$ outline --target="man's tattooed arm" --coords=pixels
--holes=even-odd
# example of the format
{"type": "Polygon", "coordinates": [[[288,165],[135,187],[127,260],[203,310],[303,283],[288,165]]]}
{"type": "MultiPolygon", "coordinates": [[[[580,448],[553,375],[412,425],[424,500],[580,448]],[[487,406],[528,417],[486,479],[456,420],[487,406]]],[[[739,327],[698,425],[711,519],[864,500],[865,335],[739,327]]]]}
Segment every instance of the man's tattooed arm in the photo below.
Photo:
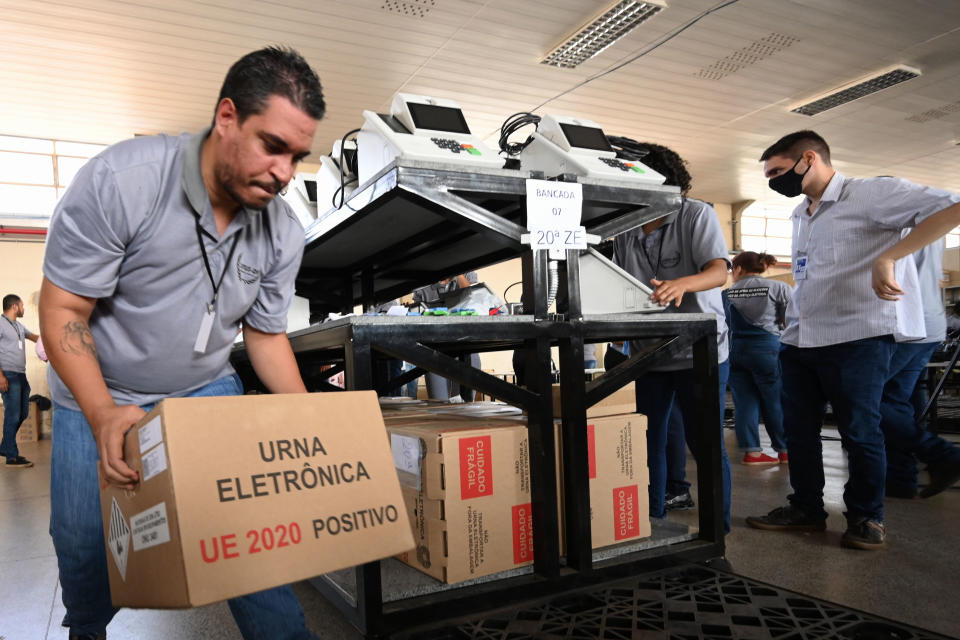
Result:
{"type": "Polygon", "coordinates": [[[76,355],[89,355],[97,360],[97,351],[94,339],[87,323],[80,321],[70,321],[64,326],[64,330],[60,342],[60,346],[64,352],[76,355]]]}

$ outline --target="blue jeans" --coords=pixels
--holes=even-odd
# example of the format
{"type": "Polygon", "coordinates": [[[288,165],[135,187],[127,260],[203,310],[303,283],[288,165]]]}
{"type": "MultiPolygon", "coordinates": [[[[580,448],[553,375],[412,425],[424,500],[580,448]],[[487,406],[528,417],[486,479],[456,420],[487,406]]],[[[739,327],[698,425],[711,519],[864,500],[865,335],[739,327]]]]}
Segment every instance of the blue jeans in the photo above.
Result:
{"type": "Polygon", "coordinates": [[[0,393],[3,402],[4,412],[2,441],[0,441],[0,454],[9,459],[16,459],[19,455],[19,450],[16,441],[16,436],[22,424],[26,419],[29,411],[29,403],[30,387],[25,374],[7,371],[3,371],[4,377],[8,380],[9,386],[7,391],[0,393]]]}
{"type": "Polygon", "coordinates": [[[777,336],[771,334],[767,336],[745,337],[736,336],[732,342],[730,357],[731,368],[729,380],[735,408],[735,425],[738,447],[745,452],[762,452],[759,437],[759,419],[762,412],[766,431],[770,438],[773,449],[780,453],[787,452],[783,429],[783,414],[780,398],[782,385],[779,360],[780,342],[777,336]]]}
{"type": "MultiPolygon", "coordinates": [[[[646,373],[636,380],[637,407],[639,412],[645,414],[648,419],[647,441],[648,449],[650,512],[651,517],[663,518],[666,514],[664,503],[667,480],[667,450],[668,430],[671,412],[676,406],[682,415],[686,442],[692,452],[696,455],[697,445],[694,427],[696,423],[694,412],[699,402],[694,390],[695,377],[692,368],[678,371],[662,371],[646,373]]],[[[720,400],[717,428],[721,430],[720,446],[721,452],[723,507],[725,531],[730,532],[731,469],[723,443],[722,430],[722,419],[726,384],[729,373],[729,359],[718,365],[720,400]]]]}
{"type": "Polygon", "coordinates": [[[889,377],[884,387],[881,408],[881,426],[885,439],[887,462],[887,481],[916,489],[917,481],[916,458],[925,463],[947,460],[960,460],[960,449],[950,442],[932,434],[915,422],[919,412],[913,399],[917,391],[917,383],[938,343],[898,343],[895,348],[890,364],[889,377]]]}
{"type": "Polygon", "coordinates": [[[880,402],[895,344],[889,335],[816,348],[800,348],[784,345],[780,354],[783,384],[782,401],[786,439],[789,452],[789,472],[793,493],[787,499],[812,517],[827,517],[823,505],[824,471],[820,435],[826,402],[831,402],[843,445],[848,457],[849,478],[844,488],[845,514],[849,520],[865,518],[882,522],[886,465],[883,436],[880,427],[880,402]]]}
{"type": "MultiPolygon", "coordinates": [[[[117,610],[111,605],[97,471],[98,451],[89,425],[82,413],[57,405],[53,415],[53,447],[51,463],[51,513],[50,530],[58,560],[63,602],[67,611],[66,620],[73,634],[103,634],[117,610]]],[[[228,605],[245,640],[275,639],[308,640],[316,637],[307,630],[304,615],[299,603],[288,585],[229,600],[228,605]]],[[[235,374],[215,381],[193,392],[188,396],[229,396],[243,393],[239,378],[235,374]]]]}
{"type": "Polygon", "coordinates": [[[666,447],[666,494],[679,495],[689,492],[690,483],[686,481],[686,464],[687,460],[685,431],[682,413],[675,403],[669,414],[666,447]]]}

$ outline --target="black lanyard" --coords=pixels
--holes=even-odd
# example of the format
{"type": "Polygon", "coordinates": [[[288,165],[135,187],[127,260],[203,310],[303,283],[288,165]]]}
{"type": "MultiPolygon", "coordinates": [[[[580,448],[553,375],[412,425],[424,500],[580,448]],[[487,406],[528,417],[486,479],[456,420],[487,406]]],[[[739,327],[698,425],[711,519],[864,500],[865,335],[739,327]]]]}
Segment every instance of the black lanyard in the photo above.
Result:
{"type": "Polygon", "coordinates": [[[213,288],[213,296],[211,301],[208,305],[208,311],[212,313],[215,309],[215,305],[220,287],[222,283],[224,276],[229,269],[229,265],[239,240],[241,232],[237,232],[220,276],[219,281],[215,282],[203,240],[199,217],[195,217],[196,228],[198,240],[204,263],[209,279],[213,288]]]}
{"type": "Polygon", "coordinates": [[[666,231],[662,226],[659,228],[660,234],[660,239],[656,264],[655,266],[650,258],[645,245],[645,241],[646,237],[640,240],[640,247],[643,254],[648,265],[653,271],[653,279],[658,279],[658,274],[661,262],[663,244],[666,231]]]}
{"type": "MultiPolygon", "coordinates": [[[[660,236],[660,240],[658,250],[656,265],[654,265],[648,254],[645,244],[646,234],[645,237],[640,239],[640,248],[648,265],[653,271],[653,279],[658,279],[662,256],[662,249],[666,232],[664,225],[659,226],[660,236]]],[[[682,214],[685,203],[685,198],[682,198],[680,211],[678,212],[677,217],[682,214]]]]}
{"type": "Polygon", "coordinates": [[[17,336],[18,342],[23,342],[25,338],[21,333],[15,322],[10,320],[6,315],[2,316],[5,318],[14,330],[14,331],[17,336]]]}

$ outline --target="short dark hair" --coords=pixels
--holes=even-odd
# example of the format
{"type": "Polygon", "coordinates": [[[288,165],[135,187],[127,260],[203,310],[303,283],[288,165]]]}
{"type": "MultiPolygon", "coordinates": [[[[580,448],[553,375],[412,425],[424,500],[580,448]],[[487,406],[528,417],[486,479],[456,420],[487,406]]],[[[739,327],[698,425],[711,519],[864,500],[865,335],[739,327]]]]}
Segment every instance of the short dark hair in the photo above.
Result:
{"type": "Polygon", "coordinates": [[[769,268],[776,265],[777,261],[776,257],[770,255],[765,253],[758,253],[751,251],[744,251],[736,255],[732,260],[732,265],[734,268],[739,267],[746,273],[761,274],[769,268]]]}
{"type": "Polygon", "coordinates": [[[646,149],[648,153],[641,158],[640,162],[645,165],[665,176],[666,180],[665,184],[680,187],[682,194],[686,194],[692,186],[692,178],[686,168],[687,163],[673,150],[665,146],[653,143],[639,143],[639,146],[646,149]]]}
{"type": "Polygon", "coordinates": [[[299,109],[318,121],[322,118],[326,109],[319,78],[303,57],[295,49],[284,47],[268,47],[247,54],[234,63],[229,70],[222,85],[217,105],[225,98],[230,98],[236,107],[240,124],[249,116],[260,114],[266,109],[269,97],[276,95],[286,98],[299,109]]]}
{"type": "Polygon", "coordinates": [[[759,160],[761,162],[765,161],[774,156],[784,156],[797,159],[808,150],[813,150],[819,154],[827,166],[831,166],[830,149],[826,141],[818,134],[811,130],[802,130],[784,136],[765,150],[759,160]]]}
{"type": "Polygon", "coordinates": [[[15,294],[8,294],[4,296],[2,302],[3,312],[5,312],[15,305],[21,302],[21,298],[15,294]]]}

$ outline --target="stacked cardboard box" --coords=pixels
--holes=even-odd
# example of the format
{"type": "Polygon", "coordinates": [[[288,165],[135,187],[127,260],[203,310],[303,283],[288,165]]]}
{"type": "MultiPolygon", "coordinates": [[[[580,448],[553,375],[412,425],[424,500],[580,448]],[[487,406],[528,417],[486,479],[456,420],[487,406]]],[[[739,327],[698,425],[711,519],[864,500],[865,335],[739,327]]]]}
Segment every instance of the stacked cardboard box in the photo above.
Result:
{"type": "MultiPolygon", "coordinates": [[[[384,413],[417,549],[399,556],[402,561],[438,579],[453,583],[532,564],[533,526],[530,509],[529,449],[525,419],[514,411],[511,417],[491,406],[407,406],[384,413]]],[[[635,413],[596,416],[588,419],[588,456],[593,548],[597,548],[649,536],[645,417],[635,413]]],[[[616,397],[607,404],[593,408],[593,414],[623,410],[623,398],[616,397]]],[[[558,437],[557,460],[559,472],[561,444],[558,437]]]]}

